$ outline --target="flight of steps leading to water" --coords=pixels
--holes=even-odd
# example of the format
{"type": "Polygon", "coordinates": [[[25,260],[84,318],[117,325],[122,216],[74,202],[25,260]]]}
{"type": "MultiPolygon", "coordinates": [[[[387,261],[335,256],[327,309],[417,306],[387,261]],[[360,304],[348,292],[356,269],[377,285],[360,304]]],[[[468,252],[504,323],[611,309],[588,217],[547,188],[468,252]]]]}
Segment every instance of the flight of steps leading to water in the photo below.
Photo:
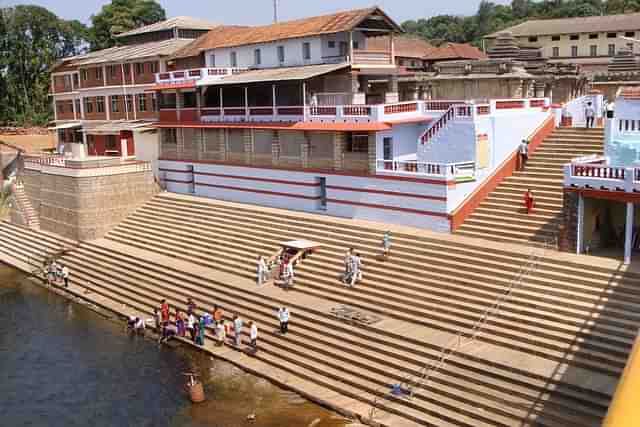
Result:
{"type": "Polygon", "coordinates": [[[563,165],[580,156],[595,154],[603,154],[603,144],[604,136],[603,129],[565,128],[557,128],[538,148],[530,157],[523,171],[519,171],[507,178],[491,193],[462,225],[457,232],[470,237],[488,238],[494,241],[500,241],[526,243],[551,241],[555,239],[561,219],[563,204],[563,165]],[[530,188],[534,194],[536,205],[534,212],[529,215],[525,212],[523,195],[530,188]]]}
{"type": "MultiPolygon", "coordinates": [[[[162,193],[138,210],[101,240],[85,243],[61,259],[72,270],[71,281],[96,293],[150,314],[161,297],[183,309],[187,296],[195,297],[199,307],[222,306],[228,318],[233,312],[258,322],[262,331],[257,359],[364,404],[381,406],[380,413],[395,417],[389,425],[586,427],[600,425],[640,323],[640,275],[616,273],[597,266],[587,269],[581,263],[557,260],[552,253],[544,257],[536,270],[514,289],[499,313],[490,318],[475,344],[451,358],[411,399],[391,397],[389,390],[393,384],[419,378],[427,365],[436,364],[442,349],[458,331],[469,331],[485,310],[507,291],[519,269],[529,258],[528,252],[484,247],[471,239],[393,234],[392,256],[386,261],[378,260],[381,231],[347,221],[162,193]],[[279,242],[303,237],[320,243],[323,247],[297,267],[294,289],[287,293],[271,286],[259,288],[253,282],[256,256],[274,253],[279,242]],[[346,248],[355,247],[364,257],[364,280],[351,290],[338,281],[346,248]],[[380,316],[383,321],[369,326],[346,323],[329,315],[330,309],[343,304],[380,316]],[[293,315],[289,334],[284,339],[277,332],[276,308],[287,304],[293,315]],[[229,279],[208,273],[216,270],[229,279]]],[[[36,232],[4,223],[0,228],[0,248],[15,247],[17,255],[38,254],[54,241],[36,232]]]]}
{"type": "Polygon", "coordinates": [[[25,223],[28,227],[37,229],[40,228],[40,221],[38,213],[36,212],[26,194],[22,185],[15,185],[15,190],[14,197],[17,204],[17,207],[21,214],[25,223]]]}

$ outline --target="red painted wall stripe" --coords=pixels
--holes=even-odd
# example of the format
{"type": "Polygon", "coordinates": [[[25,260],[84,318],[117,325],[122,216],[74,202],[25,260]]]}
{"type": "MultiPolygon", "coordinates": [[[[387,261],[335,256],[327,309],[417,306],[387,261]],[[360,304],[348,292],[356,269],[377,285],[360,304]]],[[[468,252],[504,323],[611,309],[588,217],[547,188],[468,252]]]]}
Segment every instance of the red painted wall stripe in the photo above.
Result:
{"type": "Polygon", "coordinates": [[[209,176],[225,178],[230,179],[236,179],[253,181],[273,183],[280,184],[289,185],[293,185],[311,187],[317,187],[321,184],[317,183],[301,182],[287,180],[283,180],[267,178],[263,178],[248,176],[241,176],[225,174],[208,173],[204,172],[198,172],[194,171],[194,175],[209,176]]]}
{"type": "Polygon", "coordinates": [[[195,182],[195,185],[229,190],[247,192],[277,196],[296,198],[304,199],[309,200],[319,200],[321,196],[308,196],[290,193],[278,192],[263,190],[251,189],[239,187],[222,185],[218,185],[210,184],[199,182],[195,182]]]}
{"type": "Polygon", "coordinates": [[[168,179],[164,178],[166,179],[161,179],[161,181],[176,183],[185,184],[191,184],[195,182],[192,180],[182,180],[168,179]]]}
{"type": "Polygon", "coordinates": [[[398,207],[375,204],[348,201],[344,200],[336,199],[327,199],[328,202],[333,203],[342,204],[372,208],[377,209],[389,210],[415,214],[420,215],[440,217],[444,218],[448,218],[448,214],[444,213],[436,212],[414,209],[398,207]]]}
{"type": "Polygon", "coordinates": [[[379,194],[402,197],[406,197],[446,202],[446,197],[435,196],[431,196],[418,194],[397,192],[393,191],[371,189],[361,188],[345,187],[341,186],[328,185],[327,188],[328,189],[353,192],[370,193],[375,194],[379,194]]]}

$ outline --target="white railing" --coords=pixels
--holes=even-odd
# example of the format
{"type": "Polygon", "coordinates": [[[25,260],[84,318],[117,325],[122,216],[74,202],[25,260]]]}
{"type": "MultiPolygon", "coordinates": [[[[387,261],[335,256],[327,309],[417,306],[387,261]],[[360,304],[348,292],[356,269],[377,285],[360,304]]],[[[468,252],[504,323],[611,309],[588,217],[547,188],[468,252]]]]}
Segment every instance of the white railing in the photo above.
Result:
{"type": "Polygon", "coordinates": [[[393,160],[377,159],[376,164],[376,169],[379,174],[390,174],[438,177],[445,179],[470,178],[475,178],[476,174],[476,166],[474,161],[453,163],[438,163],[422,162],[415,160],[393,160]]]}
{"type": "Polygon", "coordinates": [[[44,156],[41,158],[33,158],[25,159],[24,164],[24,168],[28,170],[38,171],[44,174],[74,177],[86,177],[107,176],[131,173],[151,171],[151,162],[122,160],[120,163],[113,164],[113,159],[105,159],[104,164],[97,160],[91,160],[91,167],[78,166],[78,160],[59,158],[52,160],[50,156],[44,156]]]}
{"type": "Polygon", "coordinates": [[[155,74],[156,83],[178,83],[193,80],[199,80],[205,78],[222,78],[229,75],[241,73],[247,71],[247,69],[241,68],[197,68],[192,69],[173,71],[169,71],[155,74]]]}
{"type": "Polygon", "coordinates": [[[640,167],[635,167],[613,166],[607,164],[607,158],[599,155],[592,155],[573,159],[571,163],[565,164],[564,169],[564,186],[569,187],[599,190],[634,192],[640,191],[640,167]]]}
{"type": "Polygon", "coordinates": [[[352,63],[355,64],[380,65],[393,65],[391,52],[386,50],[353,50],[353,59],[352,63]]]}

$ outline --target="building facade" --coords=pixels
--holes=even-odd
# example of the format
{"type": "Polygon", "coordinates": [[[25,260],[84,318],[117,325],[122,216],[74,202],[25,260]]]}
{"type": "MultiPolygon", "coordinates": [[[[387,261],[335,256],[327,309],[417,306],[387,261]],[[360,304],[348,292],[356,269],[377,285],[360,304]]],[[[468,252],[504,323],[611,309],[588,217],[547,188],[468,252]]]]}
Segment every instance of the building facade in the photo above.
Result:
{"type": "MultiPolygon", "coordinates": [[[[535,49],[539,52],[540,56],[554,62],[568,62],[579,65],[586,71],[606,71],[609,64],[619,50],[629,46],[629,42],[625,38],[636,38],[640,33],[640,12],[631,14],[540,20],[529,20],[500,32],[491,34],[485,37],[484,41],[486,50],[491,49],[495,44],[501,32],[509,32],[515,37],[519,46],[523,48],[535,49]]],[[[637,54],[637,45],[632,50],[637,54]]]]}

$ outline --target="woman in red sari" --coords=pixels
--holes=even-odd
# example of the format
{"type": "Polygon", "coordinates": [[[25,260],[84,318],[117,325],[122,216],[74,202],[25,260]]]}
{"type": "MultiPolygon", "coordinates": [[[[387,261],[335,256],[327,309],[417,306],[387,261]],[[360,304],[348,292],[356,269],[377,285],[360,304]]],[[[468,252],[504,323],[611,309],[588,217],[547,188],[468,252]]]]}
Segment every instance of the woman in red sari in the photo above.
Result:
{"type": "Polygon", "coordinates": [[[534,197],[532,192],[529,188],[524,194],[524,203],[527,213],[528,214],[529,214],[533,213],[534,207],[534,197]]]}

